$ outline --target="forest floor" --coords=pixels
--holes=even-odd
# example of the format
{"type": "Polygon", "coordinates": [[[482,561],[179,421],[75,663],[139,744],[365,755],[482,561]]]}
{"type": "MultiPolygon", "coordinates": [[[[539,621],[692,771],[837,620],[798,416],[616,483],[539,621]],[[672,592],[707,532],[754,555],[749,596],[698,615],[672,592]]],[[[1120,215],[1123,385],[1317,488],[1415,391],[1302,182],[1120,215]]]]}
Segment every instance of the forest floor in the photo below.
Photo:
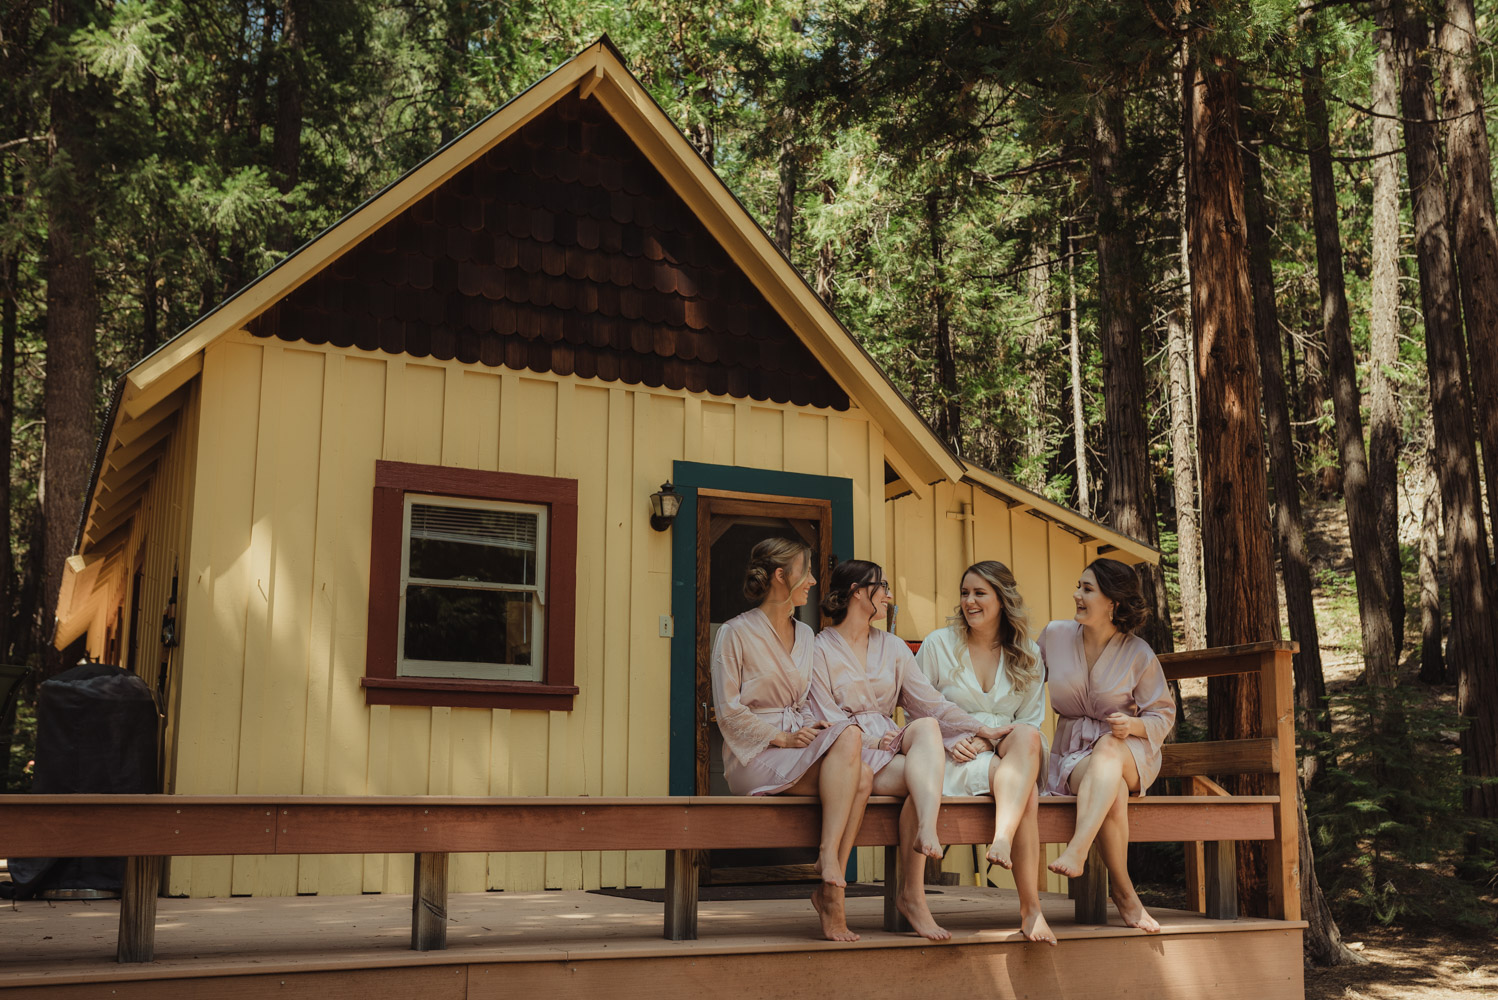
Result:
{"type": "MultiPolygon", "coordinates": [[[[1425,929],[1409,921],[1388,925],[1343,926],[1344,943],[1367,960],[1368,964],[1306,969],[1306,1000],[1444,1000],[1448,998],[1498,995],[1498,936],[1467,936],[1436,928],[1425,929]]],[[[1359,684],[1363,668],[1361,638],[1345,506],[1342,502],[1310,503],[1306,509],[1307,543],[1315,589],[1314,599],[1324,674],[1330,694],[1345,692],[1359,684]]],[[[1401,682],[1413,682],[1419,668],[1420,628],[1418,603],[1419,585],[1414,566],[1407,565],[1405,579],[1408,614],[1400,666],[1401,682]]],[[[1205,681],[1182,690],[1186,717],[1195,725],[1206,725],[1205,681]]],[[[1428,689],[1437,702],[1450,704],[1454,712],[1454,687],[1428,689]]],[[[1163,886],[1154,888],[1160,904],[1168,906],[1175,893],[1163,886]]],[[[1334,723],[1339,729],[1356,723],[1340,717],[1334,723]]],[[[1498,898],[1490,893],[1485,900],[1498,909],[1498,898]]],[[[1282,589],[1279,598],[1282,617],[1285,604],[1282,589]]]]}

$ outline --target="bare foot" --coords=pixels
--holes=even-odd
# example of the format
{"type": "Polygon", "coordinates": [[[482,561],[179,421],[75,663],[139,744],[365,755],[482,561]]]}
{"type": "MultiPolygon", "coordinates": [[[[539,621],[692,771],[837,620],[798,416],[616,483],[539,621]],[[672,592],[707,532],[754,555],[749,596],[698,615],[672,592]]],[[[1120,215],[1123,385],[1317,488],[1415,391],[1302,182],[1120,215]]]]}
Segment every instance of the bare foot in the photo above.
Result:
{"type": "Polygon", "coordinates": [[[1048,870],[1068,878],[1079,878],[1083,873],[1085,861],[1068,850],[1047,865],[1048,870]]]}
{"type": "Polygon", "coordinates": [[[825,884],[816,888],[811,895],[811,901],[819,916],[824,937],[830,941],[851,942],[860,940],[860,936],[847,928],[843,895],[841,892],[831,892],[829,886],[825,884]]]}
{"type": "Polygon", "coordinates": [[[1026,939],[1033,942],[1042,942],[1053,946],[1057,946],[1057,940],[1041,911],[1037,910],[1028,914],[1022,914],[1022,920],[1021,931],[1026,939]]]}
{"type": "Polygon", "coordinates": [[[1115,895],[1112,898],[1121,917],[1127,926],[1134,927],[1151,934],[1160,932],[1160,926],[1157,920],[1151,916],[1143,906],[1136,893],[1131,893],[1125,899],[1115,895]]]}
{"type": "Polygon", "coordinates": [[[1008,838],[995,837],[986,856],[990,864],[996,865],[1006,870],[1011,870],[1013,866],[1011,858],[1011,846],[1008,838]]]}
{"type": "Polygon", "coordinates": [[[896,902],[897,908],[918,934],[925,938],[935,941],[947,940],[951,938],[951,933],[937,924],[931,914],[925,898],[924,887],[917,887],[918,896],[911,896],[904,892],[900,892],[896,902]]]}
{"type": "Polygon", "coordinates": [[[939,859],[943,858],[943,847],[936,833],[934,823],[928,828],[923,828],[918,834],[915,848],[916,852],[932,858],[939,859]]]}
{"type": "Polygon", "coordinates": [[[821,855],[815,866],[817,872],[823,882],[827,885],[839,888],[847,887],[842,866],[838,862],[836,855],[821,855]]]}

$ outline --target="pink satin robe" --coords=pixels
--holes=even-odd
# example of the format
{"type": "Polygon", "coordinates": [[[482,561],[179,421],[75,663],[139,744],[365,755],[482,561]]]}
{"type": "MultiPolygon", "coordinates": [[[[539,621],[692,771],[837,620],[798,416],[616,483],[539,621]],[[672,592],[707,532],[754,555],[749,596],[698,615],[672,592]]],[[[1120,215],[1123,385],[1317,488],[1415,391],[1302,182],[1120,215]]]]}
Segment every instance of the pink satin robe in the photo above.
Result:
{"type": "Polygon", "coordinates": [[[1146,737],[1129,736],[1125,741],[1139,772],[1141,795],[1155,779],[1161,767],[1161,747],[1176,718],[1175,706],[1162,669],[1152,649],[1138,636],[1120,634],[1111,639],[1089,671],[1086,663],[1081,625],[1074,621],[1052,621],[1037,639],[1046,668],[1051,705],[1058,718],[1050,753],[1047,795],[1071,795],[1067,781],[1078,763],[1090,753],[1097,738],[1112,732],[1104,717],[1116,711],[1143,719],[1146,737]]]}
{"type": "Polygon", "coordinates": [[[862,661],[837,630],[829,627],[817,634],[813,683],[813,700],[828,717],[846,717],[863,730],[864,759],[876,772],[893,760],[895,752],[877,749],[885,733],[904,731],[892,720],[895,707],[902,707],[910,718],[932,717],[938,721],[946,748],[977,732],[983,724],[947,700],[928,682],[905,641],[884,631],[871,628],[866,662],[862,661]]]}
{"type": "Polygon", "coordinates": [[[768,617],[756,607],[723,624],[716,635],[710,662],[716,718],[724,741],[725,777],[731,790],[738,795],[774,794],[793,785],[822,756],[850,723],[845,719],[829,720],[818,712],[810,697],[813,668],[814,633],[807,624],[796,621],[793,648],[788,654],[768,617]],[[833,721],[809,746],[798,748],[777,747],[770,744],[779,733],[792,733],[818,721],[833,721]]]}

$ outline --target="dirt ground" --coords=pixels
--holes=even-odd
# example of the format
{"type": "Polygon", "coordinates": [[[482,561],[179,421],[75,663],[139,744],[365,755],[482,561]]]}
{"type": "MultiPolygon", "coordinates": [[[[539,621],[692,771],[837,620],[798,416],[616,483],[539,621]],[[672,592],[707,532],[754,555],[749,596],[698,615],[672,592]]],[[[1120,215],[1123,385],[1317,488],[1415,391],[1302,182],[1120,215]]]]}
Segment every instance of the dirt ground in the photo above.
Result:
{"type": "Polygon", "coordinates": [[[1369,963],[1365,965],[1305,970],[1305,991],[1307,1000],[1439,1000],[1498,995],[1498,944],[1491,940],[1426,937],[1398,929],[1377,929],[1345,937],[1369,963]]]}

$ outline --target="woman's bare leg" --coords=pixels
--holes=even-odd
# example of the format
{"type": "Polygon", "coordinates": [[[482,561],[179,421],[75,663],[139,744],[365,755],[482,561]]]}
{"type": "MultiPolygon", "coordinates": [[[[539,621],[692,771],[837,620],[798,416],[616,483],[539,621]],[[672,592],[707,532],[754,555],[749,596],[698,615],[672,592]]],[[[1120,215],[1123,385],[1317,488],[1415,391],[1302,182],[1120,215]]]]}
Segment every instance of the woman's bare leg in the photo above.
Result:
{"type": "Polygon", "coordinates": [[[1048,865],[1049,870],[1070,878],[1081,876],[1092,843],[1116,799],[1121,780],[1127,790],[1137,790],[1139,782],[1137,768],[1125,742],[1106,733],[1095,742],[1092,752],[1077,765],[1069,778],[1069,786],[1077,797],[1075,830],[1073,837],[1062,854],[1048,865]]]}
{"type": "MultiPolygon", "coordinates": [[[[936,923],[929,910],[924,891],[925,854],[916,847],[921,835],[921,821],[908,778],[911,768],[908,756],[901,754],[873,776],[873,793],[883,795],[904,795],[905,799],[900,815],[901,844],[899,849],[900,889],[896,902],[898,910],[910,923],[916,932],[931,940],[945,940],[951,937],[950,933],[936,923]]],[[[938,778],[937,787],[939,794],[940,782],[938,778]]]]}
{"type": "Polygon", "coordinates": [[[995,805],[995,830],[986,860],[1005,869],[1012,869],[1011,846],[1018,826],[1036,782],[1043,743],[1039,729],[1019,723],[1000,743],[989,773],[991,789],[995,805]]]}
{"type": "Polygon", "coordinates": [[[914,804],[918,828],[915,850],[926,856],[940,859],[944,853],[935,828],[941,799],[946,756],[946,750],[942,742],[939,724],[933,718],[921,718],[910,723],[903,734],[902,749],[907,762],[905,776],[910,798],[914,804]]]}
{"type": "Polygon", "coordinates": [[[856,821],[850,833],[848,826],[851,816],[859,821],[870,790],[865,775],[868,769],[861,760],[862,732],[858,727],[847,727],[830,748],[785,794],[817,794],[822,804],[822,841],[816,868],[824,883],[813,892],[811,899],[820,919],[824,936],[833,941],[857,941],[860,936],[847,929],[844,898],[846,858],[842,850],[844,840],[851,842],[857,831],[856,821]]]}
{"type": "Polygon", "coordinates": [[[1129,839],[1129,831],[1127,807],[1128,787],[1122,781],[1114,803],[1103,823],[1098,835],[1098,844],[1110,878],[1110,895],[1126,925],[1138,928],[1148,933],[1159,933],[1160,925],[1144,908],[1127,870],[1127,850],[1129,839]]]}
{"type": "Polygon", "coordinates": [[[1044,916],[1039,896],[1039,863],[1041,846],[1038,831],[1038,791],[1032,782],[1014,838],[1014,876],[1019,897],[1022,921],[1021,930],[1027,940],[1055,945],[1057,941],[1044,916]]]}

